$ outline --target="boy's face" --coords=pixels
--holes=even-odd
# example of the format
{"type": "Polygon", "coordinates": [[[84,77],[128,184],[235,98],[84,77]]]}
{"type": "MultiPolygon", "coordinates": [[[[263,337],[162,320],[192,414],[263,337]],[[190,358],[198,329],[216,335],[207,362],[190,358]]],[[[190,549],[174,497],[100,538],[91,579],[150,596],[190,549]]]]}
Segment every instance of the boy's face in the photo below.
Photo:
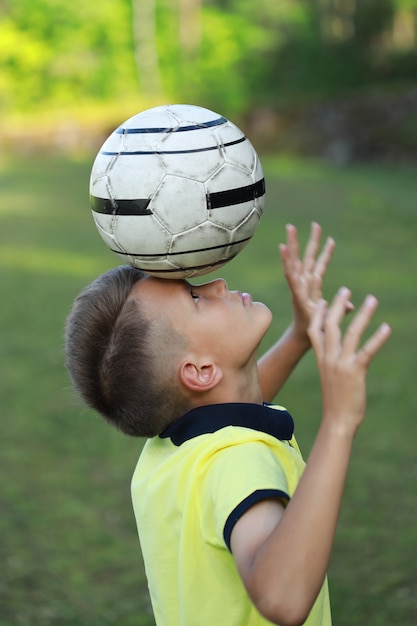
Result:
{"type": "Polygon", "coordinates": [[[168,280],[147,277],[134,285],[132,296],[137,296],[144,314],[151,319],[156,319],[162,315],[168,320],[172,327],[182,335],[190,349],[219,363],[239,367],[244,366],[256,351],[270,324],[272,317],[270,310],[262,303],[252,301],[250,294],[228,290],[226,282],[221,278],[195,287],[184,280],[168,280]]]}

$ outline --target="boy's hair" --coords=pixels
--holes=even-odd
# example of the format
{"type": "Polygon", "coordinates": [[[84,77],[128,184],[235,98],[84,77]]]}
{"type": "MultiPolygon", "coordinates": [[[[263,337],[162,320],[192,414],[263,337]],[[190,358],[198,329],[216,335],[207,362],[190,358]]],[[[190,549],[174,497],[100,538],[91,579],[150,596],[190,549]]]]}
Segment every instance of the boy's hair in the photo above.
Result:
{"type": "Polygon", "coordinates": [[[189,409],[188,401],[178,385],[174,375],[175,359],[184,340],[168,324],[163,318],[156,320],[147,319],[140,305],[135,298],[129,297],[134,285],[145,277],[144,272],[129,266],[119,266],[98,277],[77,296],[67,320],[65,337],[66,353],[66,365],[73,384],[85,403],[103,415],[110,422],[127,435],[152,437],[160,433],[172,422],[189,409]]]}

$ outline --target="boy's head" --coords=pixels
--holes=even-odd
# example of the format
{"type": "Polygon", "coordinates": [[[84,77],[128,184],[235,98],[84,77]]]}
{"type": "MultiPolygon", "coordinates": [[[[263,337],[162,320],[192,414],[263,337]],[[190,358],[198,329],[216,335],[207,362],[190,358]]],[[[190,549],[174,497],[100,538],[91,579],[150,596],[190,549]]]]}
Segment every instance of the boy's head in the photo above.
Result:
{"type": "Polygon", "coordinates": [[[249,295],[229,291],[222,279],[196,287],[183,280],[165,280],[153,278],[129,266],[121,266],[108,271],[84,289],[76,299],[67,320],[66,333],[67,367],[74,385],[85,402],[125,433],[134,436],[155,436],[188,410],[198,405],[218,401],[245,401],[244,398],[229,397],[240,385],[245,389],[247,371],[253,371],[258,346],[271,321],[271,313],[262,303],[253,303],[249,295]]]}

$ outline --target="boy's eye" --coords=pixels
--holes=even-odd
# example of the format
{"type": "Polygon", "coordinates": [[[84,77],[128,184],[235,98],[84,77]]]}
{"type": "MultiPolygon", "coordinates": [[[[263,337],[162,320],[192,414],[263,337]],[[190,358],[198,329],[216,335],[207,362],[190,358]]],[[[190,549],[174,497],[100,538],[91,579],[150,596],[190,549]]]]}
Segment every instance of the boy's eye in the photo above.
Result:
{"type": "Polygon", "coordinates": [[[190,294],[194,301],[198,301],[199,300],[199,296],[195,293],[194,292],[190,292],[190,294]]]}

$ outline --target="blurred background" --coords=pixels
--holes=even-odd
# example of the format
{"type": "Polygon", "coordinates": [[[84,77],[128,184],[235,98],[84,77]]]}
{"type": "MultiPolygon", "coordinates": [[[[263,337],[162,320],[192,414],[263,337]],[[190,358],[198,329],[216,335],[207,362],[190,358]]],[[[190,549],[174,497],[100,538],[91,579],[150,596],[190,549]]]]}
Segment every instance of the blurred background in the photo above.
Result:
{"type": "Polygon", "coordinates": [[[245,0],[103,0],[99,3],[57,0],[2,0],[0,7],[0,101],[2,145],[25,152],[35,143],[37,149],[71,151],[94,148],[96,137],[118,125],[123,117],[155,103],[190,102],[213,108],[242,123],[262,147],[299,154],[324,156],[342,163],[358,160],[406,160],[414,157],[417,144],[416,92],[417,58],[417,5],[415,0],[261,0],[256,3],[245,0]]]}
{"type": "MultiPolygon", "coordinates": [[[[292,315],[277,252],[287,221],[296,224],[305,243],[312,219],[337,240],[337,249],[326,281],[325,296],[329,298],[342,283],[351,287],[356,306],[370,290],[381,300],[375,323],[385,320],[392,324],[393,336],[370,370],[368,416],[356,440],[330,571],[330,585],[335,626],[414,626],[417,622],[417,534],[415,529],[417,481],[416,409],[417,213],[417,0],[139,0],[0,0],[0,446],[0,626],[153,626],[153,622],[130,500],[129,482],[143,442],[122,436],[80,405],[72,393],[64,368],[63,337],[65,318],[77,292],[100,273],[120,262],[103,244],[94,227],[88,203],[89,175],[94,157],[105,138],[121,122],[143,109],[163,103],[186,102],[214,109],[244,129],[259,152],[266,173],[267,201],[264,217],[250,245],[220,271],[231,287],[247,290],[270,306],[276,318],[265,345],[284,330],[292,315]]],[[[278,398],[296,417],[298,438],[307,457],[321,416],[320,391],[313,355],[309,354],[278,398]]]]}

